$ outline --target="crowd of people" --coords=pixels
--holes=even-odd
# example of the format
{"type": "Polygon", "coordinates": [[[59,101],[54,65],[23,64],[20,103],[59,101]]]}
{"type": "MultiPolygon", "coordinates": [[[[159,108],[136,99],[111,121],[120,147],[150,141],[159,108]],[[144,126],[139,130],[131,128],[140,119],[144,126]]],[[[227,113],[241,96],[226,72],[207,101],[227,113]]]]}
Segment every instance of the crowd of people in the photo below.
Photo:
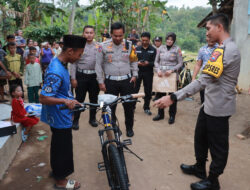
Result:
{"type": "MultiPolygon", "coordinates": [[[[7,78],[9,86],[17,87],[11,91],[13,104],[23,104],[22,99],[23,95],[22,74],[24,73],[24,82],[27,86],[28,98],[29,102],[39,102],[43,104],[41,120],[49,125],[52,131],[51,148],[51,161],[52,175],[56,181],[56,187],[60,188],[70,186],[76,189],[81,187],[79,182],[67,180],[67,176],[74,172],[72,134],[72,129],[79,130],[80,111],[75,113],[73,119],[70,110],[77,104],[84,102],[87,94],[91,103],[97,103],[97,98],[100,91],[117,96],[130,94],[139,92],[143,82],[145,95],[143,108],[146,115],[151,116],[150,104],[152,97],[153,76],[157,74],[159,78],[171,76],[174,72],[177,77],[173,85],[178,84],[178,73],[183,64],[181,48],[176,45],[177,37],[174,32],[167,33],[165,39],[166,45],[162,44],[163,38],[156,35],[152,41],[150,32],[144,32],[139,36],[134,28],[125,40],[125,27],[122,23],[117,22],[111,25],[111,35],[105,29],[102,35],[102,42],[95,42],[95,27],[88,25],[84,27],[82,36],[65,35],[62,42],[56,42],[51,45],[46,42],[39,46],[31,40],[24,40],[21,31],[17,32],[16,36],[10,34],[7,38],[8,43],[0,52],[0,65],[2,69],[1,81],[1,100],[4,101],[4,87],[7,78]],[[59,109],[63,103],[70,109],[63,110],[59,109]],[[38,91],[42,85],[42,90],[38,99],[38,91]],[[72,93],[72,89],[75,89],[75,99],[72,93]]],[[[227,162],[228,152],[228,144],[229,118],[235,111],[235,89],[240,67],[240,55],[229,34],[229,22],[227,16],[222,13],[209,18],[206,25],[207,33],[207,44],[200,49],[193,74],[193,82],[179,91],[166,93],[156,92],[154,107],[158,107],[158,114],[151,119],[158,121],[164,119],[164,109],[169,107],[169,115],[168,124],[174,124],[177,111],[177,102],[197,92],[201,94],[202,107],[199,114],[195,132],[195,149],[196,163],[192,165],[181,164],[181,168],[184,173],[194,175],[203,180],[190,185],[192,190],[220,190],[218,177],[222,174],[227,162]],[[209,174],[206,174],[206,164],[209,149],[212,157],[209,174]]],[[[123,103],[126,132],[127,137],[134,137],[134,115],[136,107],[136,103],[123,103]]],[[[93,128],[98,126],[95,109],[90,109],[89,118],[89,123],[93,128]]],[[[117,126],[116,106],[112,106],[111,124],[117,126]]],[[[33,119],[30,123],[34,124],[38,121],[33,119]]]]}

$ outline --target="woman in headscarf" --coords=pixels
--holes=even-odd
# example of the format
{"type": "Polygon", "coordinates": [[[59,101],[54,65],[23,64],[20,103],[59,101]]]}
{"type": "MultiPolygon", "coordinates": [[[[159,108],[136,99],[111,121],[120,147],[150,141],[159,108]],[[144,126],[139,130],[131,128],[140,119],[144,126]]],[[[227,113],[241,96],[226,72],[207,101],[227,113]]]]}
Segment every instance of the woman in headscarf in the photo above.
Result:
{"type": "MultiPolygon", "coordinates": [[[[166,36],[166,44],[165,46],[163,45],[158,49],[155,61],[155,67],[157,71],[159,77],[168,76],[170,76],[172,72],[173,73],[176,72],[182,67],[183,63],[181,50],[178,46],[174,45],[176,41],[176,34],[172,32],[169,32],[166,36]]],[[[168,123],[172,125],[175,121],[175,117],[177,110],[177,103],[175,103],[170,106],[169,111],[169,119],[168,123]]],[[[164,119],[164,109],[158,109],[158,113],[153,119],[153,121],[156,121],[164,119]]],[[[165,93],[157,93],[156,95],[156,99],[158,99],[167,94],[165,93]]]]}

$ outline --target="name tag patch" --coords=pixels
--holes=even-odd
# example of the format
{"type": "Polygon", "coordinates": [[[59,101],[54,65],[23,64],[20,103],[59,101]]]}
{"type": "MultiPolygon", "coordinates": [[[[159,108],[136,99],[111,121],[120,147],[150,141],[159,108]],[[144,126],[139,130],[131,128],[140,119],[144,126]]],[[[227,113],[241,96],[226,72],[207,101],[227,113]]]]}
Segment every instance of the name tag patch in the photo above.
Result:
{"type": "Polygon", "coordinates": [[[224,49],[222,48],[218,48],[214,50],[210,58],[204,68],[202,72],[209,75],[216,77],[214,78],[219,78],[221,75],[223,71],[223,61],[224,49]]]}

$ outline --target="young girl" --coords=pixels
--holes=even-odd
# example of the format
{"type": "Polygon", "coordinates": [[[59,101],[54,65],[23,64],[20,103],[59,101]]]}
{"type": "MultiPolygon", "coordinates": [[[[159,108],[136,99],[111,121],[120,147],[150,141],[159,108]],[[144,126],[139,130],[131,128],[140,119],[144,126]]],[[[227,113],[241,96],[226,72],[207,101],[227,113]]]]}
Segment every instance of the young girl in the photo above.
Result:
{"type": "Polygon", "coordinates": [[[22,98],[23,92],[21,86],[17,85],[12,85],[10,88],[10,93],[12,97],[12,105],[11,120],[17,123],[21,123],[23,127],[22,132],[22,140],[25,142],[27,140],[28,134],[32,127],[39,122],[39,119],[37,117],[31,116],[27,113],[24,107],[23,99],[22,98]]]}

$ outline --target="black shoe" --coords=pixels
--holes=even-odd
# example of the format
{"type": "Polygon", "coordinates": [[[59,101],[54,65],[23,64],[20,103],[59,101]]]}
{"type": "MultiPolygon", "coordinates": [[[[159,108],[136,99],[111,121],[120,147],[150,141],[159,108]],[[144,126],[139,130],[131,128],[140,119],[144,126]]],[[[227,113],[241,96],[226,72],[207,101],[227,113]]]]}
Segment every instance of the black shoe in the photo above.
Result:
{"type": "Polygon", "coordinates": [[[169,120],[168,121],[169,124],[173,124],[175,121],[175,117],[174,116],[170,116],[169,120]]]}
{"type": "Polygon", "coordinates": [[[129,129],[131,130],[127,130],[127,135],[126,133],[127,137],[133,137],[134,135],[133,129],[129,129]]]}
{"type": "Polygon", "coordinates": [[[93,120],[89,121],[89,124],[93,127],[97,127],[98,125],[98,124],[96,120],[93,120]]]}
{"type": "Polygon", "coordinates": [[[158,121],[164,119],[164,116],[162,116],[158,114],[159,115],[156,115],[153,119],[153,121],[158,121]]]}
{"type": "Polygon", "coordinates": [[[73,122],[72,129],[75,130],[79,130],[79,125],[78,121],[74,121],[76,122],[73,122]]]}
{"type": "Polygon", "coordinates": [[[189,165],[181,164],[181,166],[180,167],[183,172],[183,173],[196,176],[197,177],[201,179],[205,179],[206,177],[206,172],[205,167],[203,170],[202,168],[198,168],[197,165],[189,165]]]}
{"type": "Polygon", "coordinates": [[[205,179],[198,182],[194,183],[191,184],[191,189],[194,190],[220,190],[220,187],[218,179],[214,180],[213,182],[208,179],[205,179]]]}
{"type": "Polygon", "coordinates": [[[146,114],[150,116],[151,114],[152,116],[152,112],[148,109],[145,109],[144,112],[146,114]]]}

